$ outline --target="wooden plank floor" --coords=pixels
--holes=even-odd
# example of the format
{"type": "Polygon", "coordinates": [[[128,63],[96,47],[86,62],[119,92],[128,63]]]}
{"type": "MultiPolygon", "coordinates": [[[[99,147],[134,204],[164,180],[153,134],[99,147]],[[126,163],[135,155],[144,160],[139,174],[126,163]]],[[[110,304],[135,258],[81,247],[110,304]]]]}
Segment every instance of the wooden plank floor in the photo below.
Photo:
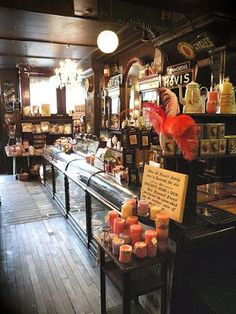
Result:
{"type": "MultiPolygon", "coordinates": [[[[57,313],[65,314],[76,313],[100,313],[99,269],[94,260],[55,205],[39,182],[26,182],[16,181],[12,176],[0,176],[0,195],[3,203],[0,208],[1,216],[1,256],[0,279],[0,313],[4,314],[57,313]]],[[[110,308],[121,304],[121,297],[108,281],[107,298],[107,307],[110,308]]]]}

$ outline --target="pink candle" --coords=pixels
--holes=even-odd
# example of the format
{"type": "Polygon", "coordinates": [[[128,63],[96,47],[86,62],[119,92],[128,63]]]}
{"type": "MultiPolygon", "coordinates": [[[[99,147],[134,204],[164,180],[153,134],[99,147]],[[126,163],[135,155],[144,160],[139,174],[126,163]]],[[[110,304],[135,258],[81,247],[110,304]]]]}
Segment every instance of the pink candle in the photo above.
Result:
{"type": "Polygon", "coordinates": [[[122,245],[124,245],[124,240],[119,238],[115,237],[112,242],[112,252],[113,254],[118,256],[119,254],[121,244],[122,245]]]}
{"type": "Polygon", "coordinates": [[[120,233],[119,236],[121,239],[124,239],[124,243],[126,244],[130,244],[131,243],[131,239],[130,235],[124,232],[122,233],[120,233]]]}
{"type": "Polygon", "coordinates": [[[157,229],[159,227],[163,227],[163,226],[167,227],[169,224],[169,214],[167,212],[163,211],[162,211],[158,213],[157,212],[156,219],[156,225],[157,229]]]}
{"type": "Polygon", "coordinates": [[[137,256],[135,257],[141,258],[145,258],[147,255],[147,244],[144,242],[143,242],[139,241],[141,242],[136,242],[134,246],[134,254],[137,256]]]}
{"type": "Polygon", "coordinates": [[[157,242],[157,231],[152,229],[148,230],[146,230],[144,235],[145,237],[145,244],[146,242],[148,246],[149,245],[156,244],[157,242]]]}
{"type": "Polygon", "coordinates": [[[108,223],[111,228],[112,232],[113,231],[114,225],[114,219],[119,217],[119,215],[117,211],[113,210],[114,211],[109,211],[108,214],[108,223]]]}
{"type": "Polygon", "coordinates": [[[122,263],[130,263],[131,261],[132,250],[132,246],[128,245],[122,245],[120,246],[119,257],[119,261],[122,263]]]}
{"type": "Polygon", "coordinates": [[[121,216],[126,219],[127,217],[132,216],[133,209],[132,205],[128,203],[124,203],[121,208],[121,216]]]}
{"type": "Polygon", "coordinates": [[[130,226],[136,224],[138,224],[138,217],[136,216],[129,216],[128,218],[127,216],[126,223],[127,225],[129,230],[130,230],[130,226]]]}
{"type": "Polygon", "coordinates": [[[114,221],[113,232],[118,234],[123,233],[125,225],[125,219],[123,218],[115,218],[114,221]]]}
{"type": "Polygon", "coordinates": [[[132,208],[132,215],[136,215],[137,211],[137,200],[135,199],[130,199],[126,202],[130,204],[131,204],[132,208]]]}
{"type": "Polygon", "coordinates": [[[138,215],[144,216],[148,214],[149,212],[149,206],[148,201],[144,200],[139,200],[138,205],[138,215]]]}
{"type": "Polygon", "coordinates": [[[133,236],[141,236],[143,230],[142,225],[138,224],[134,224],[130,226],[130,235],[133,236]]]}

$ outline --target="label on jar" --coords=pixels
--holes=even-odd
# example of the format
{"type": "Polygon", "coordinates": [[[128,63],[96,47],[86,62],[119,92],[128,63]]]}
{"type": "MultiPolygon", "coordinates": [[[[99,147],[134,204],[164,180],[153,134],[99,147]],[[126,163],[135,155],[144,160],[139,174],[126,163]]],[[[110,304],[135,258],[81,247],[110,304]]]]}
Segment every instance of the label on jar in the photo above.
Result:
{"type": "Polygon", "coordinates": [[[137,135],[135,134],[133,135],[129,135],[129,139],[130,145],[137,145],[138,141],[137,143],[137,135]]]}

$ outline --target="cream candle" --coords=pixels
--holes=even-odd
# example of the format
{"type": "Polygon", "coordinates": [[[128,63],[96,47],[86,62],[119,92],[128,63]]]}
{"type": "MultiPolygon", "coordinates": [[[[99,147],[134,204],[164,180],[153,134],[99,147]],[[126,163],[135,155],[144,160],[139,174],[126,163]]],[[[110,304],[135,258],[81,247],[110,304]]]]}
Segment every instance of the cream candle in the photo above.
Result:
{"type": "Polygon", "coordinates": [[[112,252],[113,254],[118,256],[119,254],[121,244],[122,245],[124,245],[124,240],[117,237],[115,237],[112,241],[112,252]]]}
{"type": "Polygon", "coordinates": [[[157,213],[161,211],[160,208],[161,207],[155,206],[151,206],[150,209],[150,219],[155,220],[156,218],[157,213]]]}
{"type": "Polygon", "coordinates": [[[134,246],[134,254],[137,256],[135,257],[141,258],[145,258],[147,255],[147,244],[145,242],[139,241],[141,242],[136,242],[134,246]]]}
{"type": "Polygon", "coordinates": [[[132,246],[128,245],[122,245],[120,246],[119,255],[119,261],[122,263],[129,263],[131,262],[132,252],[132,246]]]}
{"type": "Polygon", "coordinates": [[[125,219],[120,217],[116,218],[114,220],[113,232],[119,234],[123,232],[124,231],[125,223],[125,219]]]}
{"type": "Polygon", "coordinates": [[[131,204],[132,208],[132,215],[136,215],[137,211],[137,200],[133,198],[134,199],[130,199],[126,202],[129,204],[131,204]]]}
{"type": "Polygon", "coordinates": [[[136,216],[129,216],[128,218],[127,216],[126,223],[127,225],[129,230],[130,230],[130,226],[136,224],[138,224],[138,217],[136,216]]]}
{"type": "Polygon", "coordinates": [[[144,200],[139,200],[138,205],[138,215],[145,216],[149,213],[149,205],[148,201],[144,200]]]}
{"type": "Polygon", "coordinates": [[[115,237],[118,237],[118,234],[116,233],[110,233],[108,236],[108,245],[111,249],[112,247],[112,242],[115,237]]]}
{"type": "Polygon", "coordinates": [[[110,227],[113,232],[114,224],[114,219],[119,217],[119,215],[117,211],[113,210],[114,211],[109,211],[108,214],[108,224],[110,227]]]}
{"type": "Polygon", "coordinates": [[[126,203],[123,204],[121,208],[121,216],[126,219],[127,217],[132,216],[133,209],[132,205],[126,202],[126,203]]]}
{"type": "Polygon", "coordinates": [[[168,226],[169,224],[169,218],[170,218],[168,213],[164,211],[160,211],[162,212],[157,213],[156,218],[156,225],[157,229],[159,227],[168,226]]]}
{"type": "Polygon", "coordinates": [[[150,245],[157,242],[157,231],[153,229],[148,229],[150,230],[146,230],[144,234],[145,243],[147,243],[147,245],[150,245]]]}

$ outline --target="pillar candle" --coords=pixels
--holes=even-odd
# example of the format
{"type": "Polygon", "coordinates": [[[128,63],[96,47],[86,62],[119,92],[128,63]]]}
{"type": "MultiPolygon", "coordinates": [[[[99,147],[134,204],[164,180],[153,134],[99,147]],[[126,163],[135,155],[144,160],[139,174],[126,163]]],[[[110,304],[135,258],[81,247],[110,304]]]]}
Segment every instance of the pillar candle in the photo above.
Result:
{"type": "Polygon", "coordinates": [[[156,216],[159,211],[160,213],[160,207],[156,206],[151,206],[150,209],[150,219],[155,220],[156,220],[156,216]]]}
{"type": "Polygon", "coordinates": [[[123,232],[124,231],[125,223],[125,219],[123,218],[117,217],[119,218],[115,218],[114,221],[113,232],[119,234],[123,232]]]}
{"type": "Polygon", "coordinates": [[[113,254],[118,256],[119,254],[121,244],[122,245],[124,245],[124,240],[120,238],[116,237],[112,240],[112,252],[113,254]]]}
{"type": "Polygon", "coordinates": [[[156,239],[156,244],[153,244],[147,245],[147,256],[151,258],[151,257],[155,257],[157,254],[157,241],[156,239]]]}
{"type": "Polygon", "coordinates": [[[131,243],[133,247],[137,241],[138,242],[141,241],[141,237],[143,229],[141,225],[139,224],[134,224],[130,226],[130,229],[131,243]]]}
{"type": "Polygon", "coordinates": [[[157,228],[160,227],[166,226],[166,228],[169,224],[169,214],[167,212],[163,211],[162,211],[158,213],[157,212],[156,219],[156,226],[157,228]]]}
{"type": "Polygon", "coordinates": [[[138,217],[136,216],[129,216],[128,218],[127,216],[126,223],[127,225],[129,230],[130,230],[130,226],[134,224],[138,224],[138,217]]]}
{"type": "Polygon", "coordinates": [[[148,201],[144,200],[139,200],[138,205],[138,215],[144,216],[148,214],[149,212],[149,206],[148,201]]]}
{"type": "Polygon", "coordinates": [[[108,245],[111,249],[112,247],[112,242],[115,237],[118,237],[118,234],[116,233],[110,233],[108,236],[108,245]]]}
{"type": "Polygon", "coordinates": [[[122,233],[120,233],[119,236],[121,239],[124,239],[124,243],[126,244],[130,244],[131,243],[131,239],[130,235],[124,232],[122,233]]]}
{"type": "Polygon", "coordinates": [[[121,216],[126,219],[127,217],[132,216],[132,213],[133,209],[132,205],[126,202],[126,203],[123,204],[121,208],[121,216]]]}
{"type": "Polygon", "coordinates": [[[218,92],[216,91],[210,91],[208,94],[208,100],[211,101],[218,101],[218,92]]]}
{"type": "Polygon", "coordinates": [[[113,210],[114,211],[109,211],[108,214],[108,223],[111,228],[112,231],[115,231],[113,230],[114,226],[114,219],[119,217],[119,215],[117,211],[113,210]]]}
{"type": "Polygon", "coordinates": [[[145,258],[147,255],[147,244],[145,242],[139,241],[141,242],[136,242],[134,246],[134,254],[139,258],[145,258]]]}
{"type": "Polygon", "coordinates": [[[147,245],[155,244],[157,241],[157,231],[153,229],[149,229],[151,230],[146,230],[144,234],[145,239],[145,243],[147,243],[147,245]]]}
{"type": "Polygon", "coordinates": [[[129,263],[131,262],[132,250],[132,246],[128,245],[122,245],[120,246],[119,257],[119,261],[122,263],[129,263]]]}
{"type": "Polygon", "coordinates": [[[132,215],[136,215],[137,211],[137,200],[133,198],[134,199],[130,199],[126,202],[129,204],[131,204],[132,208],[132,215]]]}
{"type": "Polygon", "coordinates": [[[158,228],[157,232],[158,238],[158,240],[165,239],[169,238],[168,237],[169,232],[169,228],[158,228]]]}

